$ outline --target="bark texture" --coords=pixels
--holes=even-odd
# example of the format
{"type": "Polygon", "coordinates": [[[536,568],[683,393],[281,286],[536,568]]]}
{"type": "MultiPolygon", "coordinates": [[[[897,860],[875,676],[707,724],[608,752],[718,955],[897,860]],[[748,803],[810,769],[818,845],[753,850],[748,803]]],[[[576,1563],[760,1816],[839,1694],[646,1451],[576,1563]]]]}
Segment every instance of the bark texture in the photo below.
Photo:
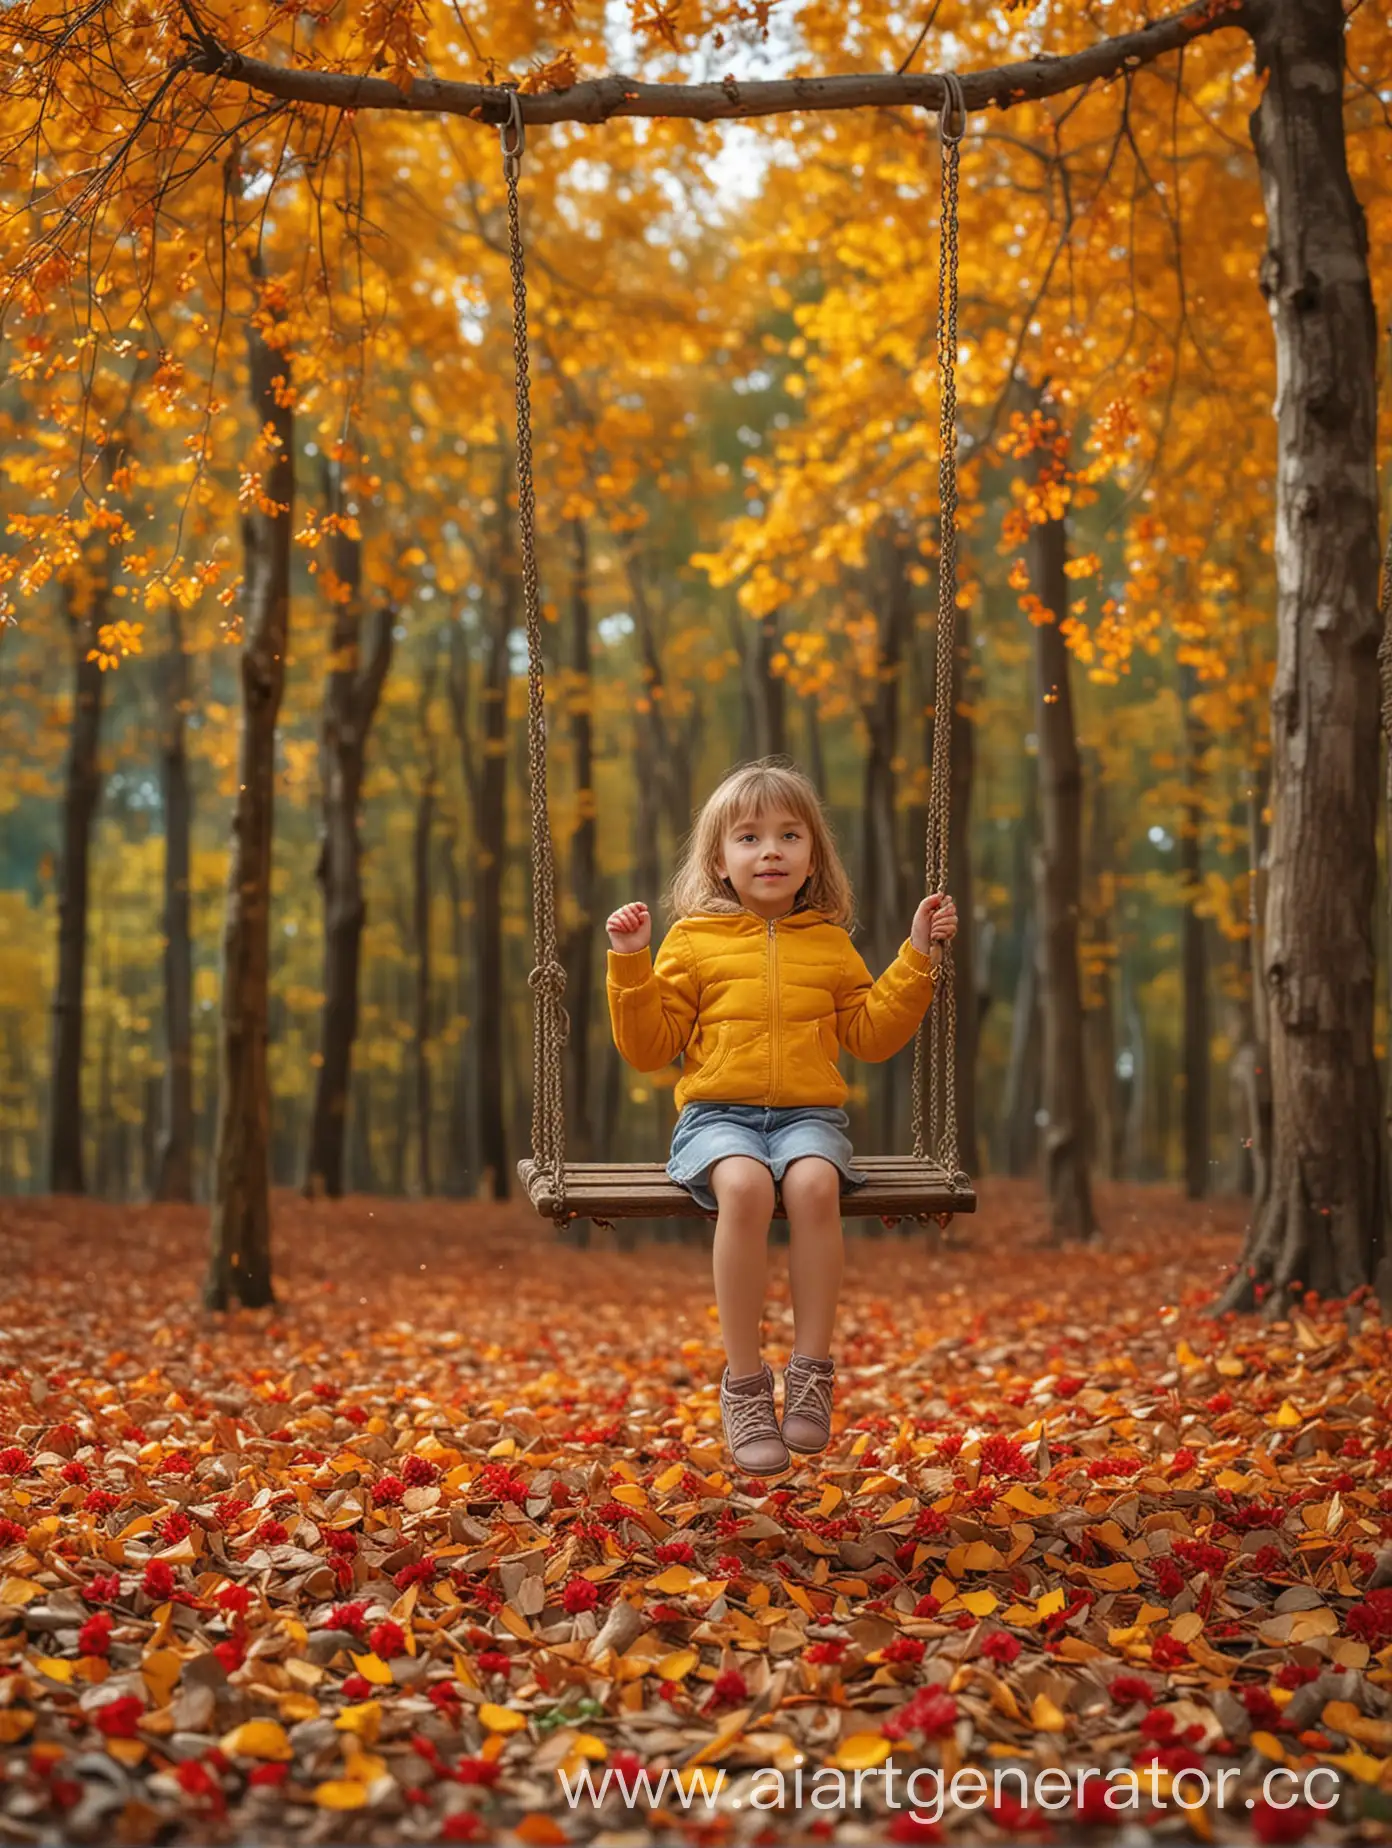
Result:
{"type": "MultiPolygon", "coordinates": [[[[358,1024],[361,945],[366,916],[362,877],[361,794],[367,741],[392,656],[395,610],[384,601],[364,620],[360,539],[340,526],[329,537],[329,562],[338,600],[334,602],[329,661],[320,718],[321,841],[316,876],[322,896],[324,923],[324,992],[320,1052],[311,1116],[305,1193],[341,1197],[344,1181],[344,1151],[353,1050],[358,1024]]],[[[325,474],[325,496],[331,516],[347,520],[341,465],[333,465],[325,474]]]]}
{"type": "Polygon", "coordinates": [[[165,832],[163,984],[166,1057],[161,1089],[160,1130],[153,1195],[159,1201],[192,1201],[194,1190],[194,1123],[192,1048],[193,957],[190,918],[191,797],[186,742],[186,717],[189,705],[188,664],[179,605],[171,599],[169,611],[169,642],[163,677],[160,740],[160,763],[165,832]]]}
{"type": "Polygon", "coordinates": [[[1272,785],[1264,979],[1270,1027],[1273,1146],[1270,1191],[1223,1304],[1280,1312],[1297,1285],[1341,1297],[1372,1281],[1392,1301],[1384,1241],[1384,1169],[1378,1071],[1374,1051],[1374,897],[1378,790],[1376,336],[1365,221],[1348,176],[1343,118],[1344,16],[1339,0],[1265,0],[1247,12],[1264,93],[1251,119],[1269,236],[1259,275],[1276,343],[1278,460],[1276,520],[1277,662],[1272,697],[1272,785]]]}
{"type": "Polygon", "coordinates": [[[210,1263],[204,1294],[206,1307],[220,1309],[239,1303],[253,1308],[272,1302],[269,1191],[269,1089],[267,1067],[270,893],[276,728],[283,687],[289,612],[294,484],[294,412],[277,387],[289,364],[253,320],[247,334],[251,404],[258,427],[274,438],[261,486],[263,501],[243,515],[243,641],[240,666],[242,704],[223,941],[218,1073],[219,1077],[210,1263]]]}
{"type": "Polygon", "coordinates": [[[1027,563],[1033,590],[1053,618],[1035,625],[1036,719],[1041,832],[1035,858],[1037,949],[1043,1028],[1043,1163],[1052,1232],[1055,1239],[1091,1239],[1096,1233],[1088,1164],[1083,1012],[1078,950],[1082,865],[1082,772],[1073,711],[1070,655],[1060,625],[1068,610],[1065,521],[1058,519],[1031,526],[1027,563]]]}
{"type": "Polygon", "coordinates": [[[583,520],[571,522],[571,588],[570,605],[568,715],[575,785],[575,815],[569,855],[570,890],[573,913],[562,956],[567,973],[566,1002],[571,1023],[566,1049],[567,1136],[572,1159],[584,1160],[593,1157],[595,1112],[590,1094],[590,1043],[595,991],[595,919],[597,908],[597,836],[594,779],[592,653],[588,534],[583,520]]]}
{"type": "Polygon", "coordinates": [[[1183,1126],[1185,1188],[1188,1199],[1201,1199],[1209,1192],[1210,1104],[1210,1018],[1206,922],[1200,910],[1202,894],[1203,760],[1205,742],[1203,730],[1191,708],[1196,685],[1192,669],[1182,670],[1180,689],[1185,721],[1184,810],[1180,820],[1180,869],[1184,908],[1182,932],[1184,1105],[1183,1126]]]}
{"type": "Polygon", "coordinates": [[[58,1194],[84,1194],[82,1081],[91,845],[92,831],[102,789],[100,754],[104,677],[95,659],[89,659],[107,609],[108,569],[103,547],[80,582],[63,587],[73,668],[73,688],[68,750],[60,808],[60,842],[57,875],[58,904],[57,969],[52,1004],[52,1049],[50,1070],[48,1188],[58,1194]]]}

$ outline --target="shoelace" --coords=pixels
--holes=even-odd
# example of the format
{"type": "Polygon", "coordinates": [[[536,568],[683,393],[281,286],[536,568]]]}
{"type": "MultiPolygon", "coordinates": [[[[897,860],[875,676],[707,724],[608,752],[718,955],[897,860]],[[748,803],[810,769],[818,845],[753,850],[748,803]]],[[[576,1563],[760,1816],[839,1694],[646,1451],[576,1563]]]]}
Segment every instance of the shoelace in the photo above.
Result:
{"type": "Polygon", "coordinates": [[[749,1438],[778,1437],[780,1433],[771,1393],[766,1379],[765,1390],[757,1394],[739,1394],[726,1392],[723,1396],[725,1414],[729,1423],[732,1446],[741,1445],[749,1438]]]}
{"type": "Polygon", "coordinates": [[[832,1411],[834,1374],[830,1371],[815,1369],[795,1359],[791,1359],[785,1372],[785,1393],[784,1418],[791,1412],[814,1416],[829,1427],[832,1411]]]}

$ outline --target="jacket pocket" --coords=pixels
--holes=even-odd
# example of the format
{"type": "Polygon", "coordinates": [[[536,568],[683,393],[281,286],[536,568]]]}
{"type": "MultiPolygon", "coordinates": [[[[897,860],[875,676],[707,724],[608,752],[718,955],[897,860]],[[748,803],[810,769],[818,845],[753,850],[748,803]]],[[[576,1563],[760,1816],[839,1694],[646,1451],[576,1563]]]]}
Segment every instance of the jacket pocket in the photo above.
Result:
{"type": "Polygon", "coordinates": [[[825,1020],[784,1022],[783,1030],[782,1065],[783,1087],[802,1094],[814,1089],[840,1093],[841,1081],[836,1065],[834,1034],[825,1020]]]}
{"type": "Polygon", "coordinates": [[[734,1031],[733,1023],[727,1021],[719,1024],[713,1049],[708,1057],[703,1059],[692,1071],[686,1090],[686,1096],[704,1092],[708,1080],[718,1075],[722,1067],[728,1063],[733,1045],[734,1031]]]}

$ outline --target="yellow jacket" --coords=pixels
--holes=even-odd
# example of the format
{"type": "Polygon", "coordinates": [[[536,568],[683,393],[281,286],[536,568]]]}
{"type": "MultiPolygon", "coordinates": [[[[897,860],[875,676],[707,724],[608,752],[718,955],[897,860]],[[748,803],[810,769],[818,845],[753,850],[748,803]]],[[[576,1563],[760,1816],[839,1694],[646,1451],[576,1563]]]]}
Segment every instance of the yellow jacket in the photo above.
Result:
{"type": "Polygon", "coordinates": [[[875,982],[845,929],[813,909],[766,921],[749,911],[689,915],[672,927],[654,961],[649,950],[608,954],[607,991],[615,1043],[625,1060],[643,1072],[657,1071],[683,1054],[683,1074],[674,1091],[677,1104],[700,1100],[771,1106],[838,1106],[849,1090],[836,1065],[840,1046],[861,1060],[886,1060],[910,1041],[933,996],[932,962],[906,939],[890,967],[875,982]]]}

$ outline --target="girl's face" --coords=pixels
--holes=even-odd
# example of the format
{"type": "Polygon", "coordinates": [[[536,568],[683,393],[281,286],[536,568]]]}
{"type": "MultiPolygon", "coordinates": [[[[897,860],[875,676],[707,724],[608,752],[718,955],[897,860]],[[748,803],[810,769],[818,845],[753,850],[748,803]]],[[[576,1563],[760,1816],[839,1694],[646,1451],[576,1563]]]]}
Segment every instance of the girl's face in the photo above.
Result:
{"type": "Polygon", "coordinates": [[[774,810],[758,816],[737,817],[724,836],[716,872],[729,881],[741,905],[767,919],[791,912],[799,891],[812,870],[812,833],[805,822],[785,811],[774,810]]]}

